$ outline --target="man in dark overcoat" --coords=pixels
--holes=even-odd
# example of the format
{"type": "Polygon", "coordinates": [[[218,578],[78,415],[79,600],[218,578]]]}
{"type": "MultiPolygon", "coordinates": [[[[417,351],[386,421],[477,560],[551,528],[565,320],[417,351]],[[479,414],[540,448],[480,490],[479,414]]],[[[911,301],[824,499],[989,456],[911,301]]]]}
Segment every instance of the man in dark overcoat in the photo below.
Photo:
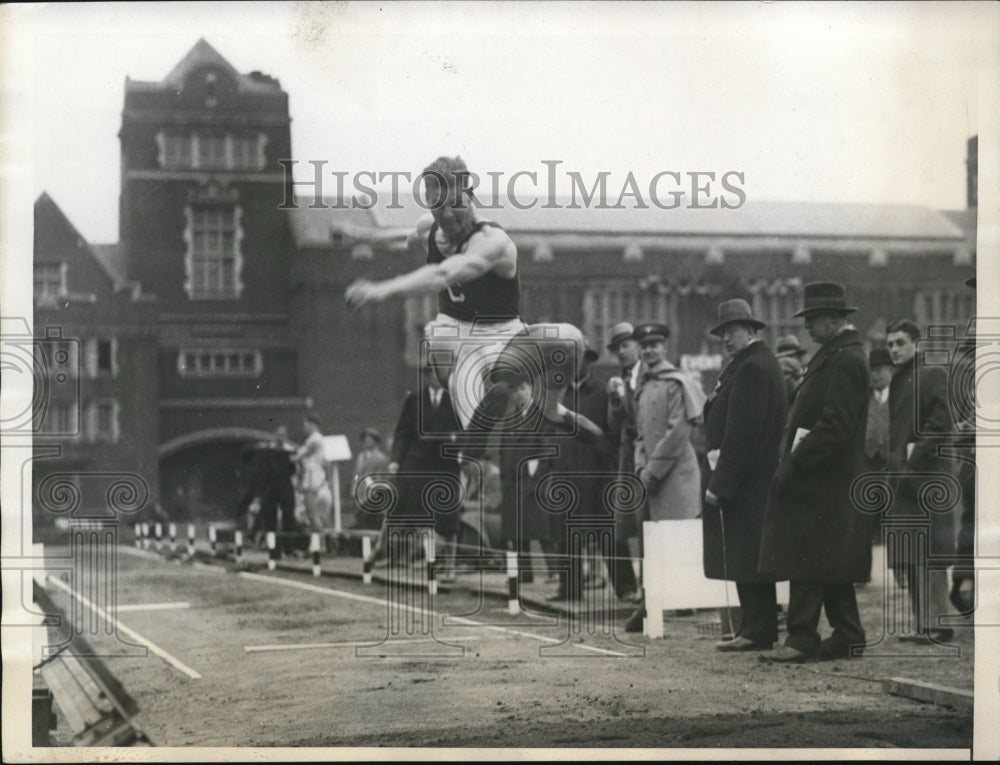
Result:
{"type": "Polygon", "coordinates": [[[835,658],[859,655],[866,643],[853,584],[864,580],[868,573],[868,534],[865,520],[852,503],[850,487],[863,468],[868,401],[869,374],[862,341],[856,329],[847,322],[847,316],[858,309],[848,306],[844,287],[831,283],[811,283],[804,288],[804,308],[794,315],[802,318],[813,341],[821,346],[811,358],[791,408],[781,449],[781,462],[773,480],[763,524],[759,572],[790,583],[790,599],[787,620],[788,636],[784,644],[761,654],[764,659],[779,662],[800,662],[810,658],[835,658]],[[821,641],[817,626],[823,609],[833,630],[831,637],[821,641]]]}
{"type": "Polygon", "coordinates": [[[746,300],[729,300],[719,305],[719,324],[710,331],[722,339],[725,352],[730,357],[705,408],[705,431],[709,462],[713,467],[706,492],[706,508],[702,515],[704,572],[707,578],[735,581],[741,608],[741,623],[735,639],[718,644],[716,649],[727,652],[769,649],[777,639],[777,604],[774,578],[757,572],[762,525],[770,483],[776,469],[787,410],[785,383],[777,358],[756,335],[766,324],[754,318],[746,300]]]}
{"type": "Polygon", "coordinates": [[[952,419],[948,403],[947,370],[940,366],[915,366],[916,345],[920,337],[920,329],[912,321],[900,320],[887,325],[887,344],[895,371],[889,386],[889,471],[896,473],[914,473],[923,475],[899,477],[895,483],[893,504],[889,514],[894,519],[910,518],[915,525],[929,522],[929,537],[922,545],[904,546],[890,545],[888,564],[905,575],[916,620],[916,635],[902,635],[902,639],[947,641],[954,634],[951,629],[937,627],[938,617],[948,613],[947,571],[928,569],[927,553],[935,557],[955,556],[955,517],[953,512],[939,512],[923,506],[918,498],[928,481],[934,482],[936,474],[954,473],[951,460],[938,455],[938,447],[946,443],[946,436],[952,432],[952,419]]]}
{"type": "MultiPolygon", "coordinates": [[[[447,390],[441,385],[432,367],[428,365],[423,368],[421,385],[416,390],[407,393],[394,434],[388,471],[396,475],[398,504],[387,511],[386,521],[391,524],[433,525],[436,532],[449,541],[457,534],[460,516],[460,465],[455,444],[460,427],[447,390]],[[453,496],[455,500],[453,508],[447,500],[453,496]],[[442,504],[435,506],[431,503],[439,498],[442,504]],[[436,492],[430,484],[441,484],[436,492]]],[[[375,550],[380,550],[385,530],[383,526],[383,532],[375,550]]]]}

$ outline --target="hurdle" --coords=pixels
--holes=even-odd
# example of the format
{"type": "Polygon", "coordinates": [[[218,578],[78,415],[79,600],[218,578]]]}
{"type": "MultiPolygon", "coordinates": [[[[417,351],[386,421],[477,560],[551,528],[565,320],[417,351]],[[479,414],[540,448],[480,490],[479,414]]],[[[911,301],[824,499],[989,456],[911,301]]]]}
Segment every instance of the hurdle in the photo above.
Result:
{"type": "Polygon", "coordinates": [[[242,531],[236,530],[234,534],[235,559],[238,564],[242,561],[243,543],[243,538],[242,531]]]}
{"type": "Polygon", "coordinates": [[[217,551],[217,532],[214,524],[210,524],[208,530],[208,534],[210,543],[210,547],[213,557],[214,557],[217,551]]]}
{"type": "Polygon", "coordinates": [[[141,548],[142,544],[142,530],[141,523],[137,522],[134,524],[135,546],[137,548],[141,548]]]}
{"type": "Polygon", "coordinates": [[[176,523],[171,522],[168,527],[169,538],[170,542],[170,552],[175,553],[177,548],[176,541],[176,523]]]}
{"type": "Polygon", "coordinates": [[[149,546],[149,524],[145,522],[141,523],[142,537],[142,549],[148,550],[149,546]]]}
{"type": "Polygon", "coordinates": [[[373,564],[371,546],[371,538],[366,534],[362,539],[363,583],[367,585],[372,584],[372,572],[373,564]]]}
{"type": "Polygon", "coordinates": [[[163,528],[161,522],[156,522],[154,526],[154,531],[156,542],[156,548],[157,552],[162,552],[162,540],[163,528]]]}
{"type": "Polygon", "coordinates": [[[188,555],[193,557],[195,553],[195,548],[196,530],[194,524],[188,524],[187,529],[187,551],[188,555]]]}
{"type": "Polygon", "coordinates": [[[277,564],[276,535],[274,531],[268,531],[266,534],[266,543],[268,551],[268,569],[273,570],[276,568],[277,564]]]}
{"type": "Polygon", "coordinates": [[[320,558],[321,547],[322,543],[320,532],[312,532],[310,536],[310,541],[309,550],[311,555],[312,565],[312,572],[313,576],[317,577],[321,575],[320,558]]]}
{"type": "Polygon", "coordinates": [[[508,550],[506,554],[508,589],[508,613],[512,615],[520,614],[518,586],[518,563],[516,551],[508,550]]]}

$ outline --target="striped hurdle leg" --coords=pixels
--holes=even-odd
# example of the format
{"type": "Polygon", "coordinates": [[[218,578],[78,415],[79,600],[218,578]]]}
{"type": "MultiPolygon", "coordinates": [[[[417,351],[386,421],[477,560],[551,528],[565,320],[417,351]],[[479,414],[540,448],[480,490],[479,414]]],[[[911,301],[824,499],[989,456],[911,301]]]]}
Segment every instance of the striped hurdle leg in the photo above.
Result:
{"type": "Polygon", "coordinates": [[[212,523],[209,526],[208,532],[210,544],[210,548],[213,556],[214,557],[217,551],[217,532],[215,527],[212,523]]]}
{"type": "Polygon", "coordinates": [[[516,551],[508,550],[506,554],[508,589],[508,613],[511,615],[516,615],[520,613],[518,584],[518,556],[516,551]]]}
{"type": "Polygon", "coordinates": [[[136,522],[134,526],[135,544],[136,548],[141,548],[142,544],[142,530],[141,523],[136,522]]]}
{"type": "Polygon", "coordinates": [[[149,549],[149,524],[145,522],[141,523],[142,537],[142,549],[149,549]]]}
{"type": "Polygon", "coordinates": [[[242,561],[243,545],[243,536],[242,531],[236,530],[234,535],[235,555],[235,559],[238,564],[242,561]]]}
{"type": "Polygon", "coordinates": [[[163,528],[161,523],[157,522],[154,526],[154,531],[156,543],[156,548],[157,552],[162,552],[162,540],[163,528]]]}
{"type": "Polygon", "coordinates": [[[310,545],[309,549],[312,561],[312,575],[317,577],[321,575],[320,559],[321,545],[322,545],[321,534],[317,532],[313,532],[310,536],[310,545]]]}
{"type": "Polygon", "coordinates": [[[168,528],[170,544],[170,549],[171,553],[175,553],[177,545],[176,544],[176,523],[170,523],[168,528]]]}
{"type": "Polygon", "coordinates": [[[362,537],[363,578],[363,583],[370,585],[372,582],[372,577],[373,559],[371,547],[371,538],[366,535],[362,537]]]}
{"type": "Polygon", "coordinates": [[[266,543],[268,551],[268,569],[272,570],[276,569],[277,552],[276,545],[276,535],[274,531],[268,531],[266,534],[266,543]]]}
{"type": "Polygon", "coordinates": [[[188,524],[187,529],[187,551],[189,556],[194,556],[195,550],[196,529],[194,524],[188,524]]]}

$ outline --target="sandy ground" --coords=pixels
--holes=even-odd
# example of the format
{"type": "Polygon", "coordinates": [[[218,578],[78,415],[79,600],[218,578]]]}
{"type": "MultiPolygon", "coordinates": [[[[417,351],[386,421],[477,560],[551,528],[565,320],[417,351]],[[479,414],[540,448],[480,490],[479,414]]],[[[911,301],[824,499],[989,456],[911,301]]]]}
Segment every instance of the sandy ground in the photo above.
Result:
{"type": "MultiPolygon", "coordinates": [[[[157,656],[136,657],[133,650],[113,639],[93,640],[111,655],[105,662],[140,706],[138,722],[157,746],[650,747],[862,747],[969,748],[972,740],[972,710],[937,707],[886,694],[886,679],[904,677],[972,690],[973,636],[971,627],[956,630],[955,651],[929,645],[907,648],[891,637],[872,650],[887,656],[789,666],[762,663],[756,654],[720,654],[704,628],[715,612],[666,618],[663,639],[652,640],[615,630],[572,631],[566,616],[537,613],[508,616],[504,599],[477,594],[475,587],[460,586],[434,599],[435,618],[424,621],[386,606],[387,587],[341,577],[321,577],[285,570],[240,575],[233,566],[179,564],[122,549],[117,595],[121,606],[189,602],[187,609],[121,611],[119,618],[126,625],[202,676],[194,680],[157,656]],[[309,649],[246,651],[247,647],[317,644],[342,644],[309,649]],[[377,647],[397,625],[403,630],[390,641],[377,647]]],[[[881,634],[882,589],[871,586],[859,590],[863,619],[872,642],[881,634]]],[[[401,590],[392,596],[421,607],[423,595],[401,590]]],[[[68,605],[66,594],[49,587],[60,606],[68,605]]]]}

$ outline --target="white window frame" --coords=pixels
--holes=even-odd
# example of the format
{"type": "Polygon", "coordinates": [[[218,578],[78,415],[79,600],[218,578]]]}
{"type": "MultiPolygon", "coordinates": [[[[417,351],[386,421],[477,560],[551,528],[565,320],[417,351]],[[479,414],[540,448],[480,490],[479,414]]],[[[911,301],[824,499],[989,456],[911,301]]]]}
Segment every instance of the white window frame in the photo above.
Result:
{"type": "Polygon", "coordinates": [[[119,372],[118,359],[118,348],[117,337],[90,338],[84,342],[85,366],[88,377],[92,379],[103,377],[117,378],[119,372]],[[111,343],[111,369],[107,372],[102,372],[98,367],[98,346],[102,341],[111,343]]]}
{"type": "Polygon", "coordinates": [[[239,300],[245,287],[242,281],[243,256],[242,251],[243,230],[242,225],[242,208],[237,205],[188,205],[185,209],[185,223],[184,240],[186,244],[185,263],[185,279],[184,290],[190,300],[239,300]],[[233,283],[230,290],[207,291],[196,286],[195,261],[195,213],[212,211],[233,212],[233,252],[229,255],[223,254],[219,259],[224,262],[228,256],[233,259],[233,283]]]}
{"type": "Polygon", "coordinates": [[[931,287],[916,291],[913,298],[913,317],[917,326],[926,327],[933,324],[942,325],[952,324],[961,329],[965,327],[970,317],[975,316],[977,308],[975,290],[944,287],[931,287]]]}
{"type": "Polygon", "coordinates": [[[628,321],[636,325],[646,322],[658,322],[668,325],[674,338],[682,336],[678,308],[678,296],[674,290],[640,289],[635,280],[623,280],[619,279],[586,288],[583,297],[583,330],[585,335],[592,338],[606,338],[611,328],[620,321],[628,321]]]}
{"type": "Polygon", "coordinates": [[[33,263],[33,290],[34,302],[42,304],[54,304],[58,298],[65,297],[68,293],[67,280],[68,268],[66,262],[53,263],[53,262],[33,263]],[[35,277],[38,267],[46,268],[55,267],[59,267],[59,284],[57,290],[53,293],[46,289],[49,283],[48,280],[42,282],[43,290],[40,294],[36,291],[35,277]]]}
{"type": "Polygon", "coordinates": [[[177,373],[184,378],[257,378],[263,373],[263,355],[260,349],[224,347],[220,348],[182,348],[178,350],[177,361],[177,373]],[[230,366],[229,360],[232,355],[240,356],[240,363],[235,369],[230,366]],[[253,363],[251,368],[244,367],[243,358],[253,354],[253,363]],[[194,356],[195,365],[193,369],[189,368],[186,357],[190,355],[194,356]],[[216,362],[216,358],[221,355],[226,359],[220,367],[216,362]]]}
{"type": "Polygon", "coordinates": [[[88,440],[93,443],[117,443],[120,437],[119,415],[120,407],[116,398],[100,398],[90,402],[87,412],[87,428],[88,440]],[[99,411],[102,406],[111,406],[111,428],[109,432],[99,431],[99,411]]]}
{"type": "Polygon", "coordinates": [[[164,129],[158,132],[155,139],[158,147],[157,163],[160,168],[166,170],[200,170],[259,171],[265,166],[265,148],[269,138],[263,131],[247,134],[236,134],[229,132],[224,134],[164,129]],[[223,141],[223,154],[220,162],[204,163],[200,155],[202,144],[209,137],[217,138],[221,137],[223,141]],[[236,142],[245,140],[250,144],[250,162],[237,161],[236,142]],[[168,143],[175,140],[184,143],[186,150],[181,157],[168,154],[168,143]]]}

